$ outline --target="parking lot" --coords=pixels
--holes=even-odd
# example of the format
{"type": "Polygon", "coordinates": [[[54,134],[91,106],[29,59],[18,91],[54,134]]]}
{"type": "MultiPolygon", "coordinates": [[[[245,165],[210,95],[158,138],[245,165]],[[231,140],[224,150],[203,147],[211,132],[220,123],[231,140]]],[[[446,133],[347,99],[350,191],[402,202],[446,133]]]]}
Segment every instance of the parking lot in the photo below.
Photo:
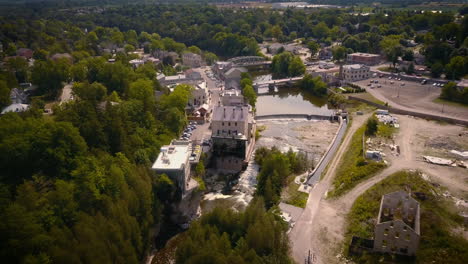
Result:
{"type": "Polygon", "coordinates": [[[397,107],[406,110],[415,110],[426,113],[441,115],[463,119],[468,119],[468,108],[434,102],[439,96],[442,88],[441,86],[436,86],[432,81],[424,84],[417,82],[407,81],[376,77],[370,79],[353,82],[361,87],[365,87],[368,92],[378,99],[384,102],[388,102],[390,106],[397,107]],[[378,83],[372,83],[370,87],[369,85],[371,81],[378,81],[378,83]]]}

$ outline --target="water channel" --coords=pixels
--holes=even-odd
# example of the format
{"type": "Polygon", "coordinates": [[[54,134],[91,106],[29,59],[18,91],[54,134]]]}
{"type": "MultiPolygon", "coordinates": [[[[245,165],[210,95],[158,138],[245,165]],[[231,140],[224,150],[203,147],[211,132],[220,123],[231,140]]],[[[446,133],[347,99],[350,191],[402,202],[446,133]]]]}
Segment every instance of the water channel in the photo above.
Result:
{"type": "MultiPolygon", "coordinates": [[[[327,105],[326,99],[316,97],[300,90],[299,88],[280,88],[276,91],[272,91],[267,88],[259,91],[256,107],[256,115],[291,114],[319,114],[330,115],[334,112],[327,105]]],[[[236,210],[243,210],[249,203],[253,197],[256,189],[258,170],[259,168],[252,157],[250,162],[246,170],[240,173],[237,183],[229,190],[206,193],[201,204],[202,213],[208,212],[213,208],[219,206],[236,210]]],[[[279,137],[290,138],[277,146],[285,152],[290,147],[294,150],[299,150],[287,142],[294,142],[292,135],[288,135],[297,124],[293,122],[284,120],[286,121],[277,121],[273,129],[260,138],[256,144],[256,148],[262,146],[271,147],[272,142],[278,142],[279,137]]],[[[271,75],[262,75],[256,77],[253,82],[271,79],[271,75]]]]}

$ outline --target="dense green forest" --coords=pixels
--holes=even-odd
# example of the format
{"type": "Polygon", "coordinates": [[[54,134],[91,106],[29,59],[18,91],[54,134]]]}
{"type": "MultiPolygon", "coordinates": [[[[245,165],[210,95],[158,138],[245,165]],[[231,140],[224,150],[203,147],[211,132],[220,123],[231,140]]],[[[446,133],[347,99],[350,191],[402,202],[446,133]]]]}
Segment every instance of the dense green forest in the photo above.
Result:
{"type": "Polygon", "coordinates": [[[186,234],[182,234],[185,238],[178,248],[176,254],[176,263],[207,264],[217,264],[224,263],[235,264],[250,263],[254,264],[267,263],[280,263],[284,264],[293,263],[292,259],[289,256],[289,240],[286,234],[288,227],[286,223],[279,219],[279,217],[270,212],[265,211],[263,198],[255,198],[243,213],[237,213],[225,208],[216,208],[211,212],[205,215],[199,220],[191,225],[190,229],[186,234]]]}
{"type": "MultiPolygon", "coordinates": [[[[0,255],[3,261],[10,263],[139,263],[148,251],[157,226],[163,223],[171,210],[166,205],[177,199],[178,195],[172,182],[164,175],[158,177],[149,169],[161,146],[177,136],[186,124],[185,107],[189,98],[189,86],[180,85],[170,94],[166,94],[155,79],[156,69],[151,63],[135,69],[127,63],[131,56],[124,52],[117,54],[115,64],[107,63],[108,56],[94,58],[97,38],[95,33],[85,35],[83,31],[66,24],[47,21],[31,22],[45,30],[41,33],[35,32],[29,42],[36,49],[34,66],[30,67],[21,57],[7,63],[0,76],[0,88],[15,87],[20,82],[31,80],[39,87],[32,98],[31,109],[23,113],[9,113],[0,117],[0,218],[0,255]],[[65,81],[75,80],[72,91],[76,100],[53,107],[53,115],[43,115],[44,104],[57,97],[65,81]],[[73,54],[71,59],[52,60],[48,55],[65,46],[73,54]],[[164,94],[156,100],[153,93],[160,89],[164,94]]],[[[123,33],[107,28],[100,28],[100,38],[116,32],[117,38],[123,37],[123,33]]],[[[166,39],[166,44],[182,45],[166,39]]],[[[156,34],[147,38],[160,38],[156,34]]]]}

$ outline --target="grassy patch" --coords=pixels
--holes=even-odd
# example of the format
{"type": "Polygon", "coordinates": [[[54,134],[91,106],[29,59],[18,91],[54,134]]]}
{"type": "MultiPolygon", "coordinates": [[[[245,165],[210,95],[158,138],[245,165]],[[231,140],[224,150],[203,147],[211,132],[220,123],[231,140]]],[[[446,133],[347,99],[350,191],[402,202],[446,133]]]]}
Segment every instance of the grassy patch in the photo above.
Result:
{"type": "Polygon", "coordinates": [[[258,140],[261,136],[261,132],[265,130],[266,128],[266,126],[262,125],[264,126],[257,126],[255,133],[255,140],[258,140]]]}
{"type": "Polygon", "coordinates": [[[388,139],[392,138],[392,135],[396,132],[396,128],[390,125],[387,125],[379,122],[377,132],[377,136],[380,137],[386,138],[388,139]]]}
{"type": "Polygon", "coordinates": [[[442,105],[448,105],[456,107],[468,108],[468,105],[467,105],[460,103],[446,100],[439,98],[437,98],[433,100],[433,102],[441,105],[442,108],[442,105]]]}
{"type": "Polygon", "coordinates": [[[383,163],[363,159],[363,137],[366,127],[364,124],[363,126],[356,131],[352,138],[348,149],[344,155],[338,167],[335,178],[333,182],[334,189],[329,194],[330,197],[337,197],[350,190],[360,182],[365,179],[373,175],[385,167],[383,163]]]}
{"type": "Polygon", "coordinates": [[[286,203],[297,207],[304,208],[305,208],[307,202],[308,196],[308,194],[298,191],[299,185],[294,182],[294,178],[297,176],[291,176],[288,180],[288,185],[284,190],[282,195],[283,199],[281,200],[286,203]]]}
{"type": "MultiPolygon", "coordinates": [[[[464,263],[468,257],[468,242],[462,238],[454,235],[450,232],[451,228],[458,226],[463,223],[463,219],[456,212],[454,206],[438,194],[439,190],[434,188],[431,184],[422,179],[419,172],[400,171],[390,176],[374,186],[357,198],[347,218],[347,229],[345,237],[345,242],[348,246],[353,235],[370,239],[372,239],[375,220],[378,215],[380,203],[382,195],[392,192],[405,189],[410,188],[412,192],[423,192],[426,196],[426,200],[419,200],[421,208],[421,220],[420,224],[421,235],[420,246],[416,258],[416,263],[464,263]]],[[[394,256],[384,255],[376,253],[358,257],[354,260],[359,263],[376,263],[381,262],[382,258],[390,258],[383,263],[395,262],[394,256]]]]}
{"type": "Polygon", "coordinates": [[[378,69],[379,71],[390,72],[395,72],[395,69],[391,67],[387,66],[382,66],[384,67],[379,67],[378,69]]]}

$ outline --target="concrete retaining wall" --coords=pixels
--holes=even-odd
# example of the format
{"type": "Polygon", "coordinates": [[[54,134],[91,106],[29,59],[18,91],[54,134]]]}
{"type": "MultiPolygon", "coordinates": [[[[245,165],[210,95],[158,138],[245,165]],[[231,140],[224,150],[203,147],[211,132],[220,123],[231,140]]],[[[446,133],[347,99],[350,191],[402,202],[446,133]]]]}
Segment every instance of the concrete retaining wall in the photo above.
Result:
{"type": "Polygon", "coordinates": [[[278,119],[289,119],[287,118],[295,119],[299,119],[318,120],[330,120],[334,119],[334,115],[318,115],[298,114],[278,114],[276,115],[260,115],[255,117],[256,120],[278,119]]]}
{"type": "Polygon", "coordinates": [[[358,101],[363,102],[381,109],[386,109],[391,113],[405,115],[409,115],[421,118],[434,120],[438,121],[442,121],[450,123],[459,124],[466,126],[468,126],[468,121],[455,118],[448,117],[442,116],[411,111],[401,109],[387,106],[383,105],[360,98],[351,96],[348,96],[348,99],[354,100],[358,101]]]}

